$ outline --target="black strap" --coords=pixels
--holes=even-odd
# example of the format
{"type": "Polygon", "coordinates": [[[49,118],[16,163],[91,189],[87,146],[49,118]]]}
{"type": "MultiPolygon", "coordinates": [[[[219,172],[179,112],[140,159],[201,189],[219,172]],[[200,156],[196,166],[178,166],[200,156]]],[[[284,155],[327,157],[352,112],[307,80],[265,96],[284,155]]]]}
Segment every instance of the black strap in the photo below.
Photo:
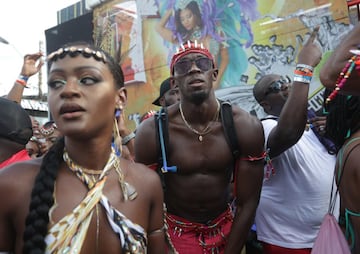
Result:
{"type": "Polygon", "coordinates": [[[221,105],[221,118],[227,143],[229,145],[233,155],[235,161],[239,156],[240,154],[240,147],[239,149],[238,139],[233,119],[232,104],[228,101],[220,101],[221,105]]]}
{"type": "MultiPolygon", "coordinates": [[[[159,163],[158,172],[162,178],[163,186],[165,185],[163,179],[163,173],[170,171],[175,173],[176,169],[176,166],[169,166],[163,164],[168,161],[169,145],[168,119],[167,111],[166,107],[162,107],[160,111],[155,114],[156,134],[157,149],[159,156],[158,165],[159,163]],[[162,127],[160,130],[160,126],[162,127]]],[[[221,105],[221,118],[224,131],[227,142],[232,152],[233,157],[235,161],[239,157],[240,153],[240,148],[238,143],[238,139],[236,131],[233,120],[232,106],[230,102],[226,101],[220,101],[221,105]]]]}
{"type": "Polygon", "coordinates": [[[276,120],[277,121],[279,117],[273,116],[267,116],[269,117],[261,118],[260,121],[269,120],[276,120]]]}
{"type": "MultiPolygon", "coordinates": [[[[163,158],[161,150],[162,149],[160,140],[161,130],[160,132],[159,125],[160,121],[161,121],[162,131],[162,137],[161,137],[164,141],[165,147],[165,152],[168,151],[169,144],[167,143],[169,142],[168,125],[167,108],[163,106],[160,110],[155,113],[156,136],[157,150],[158,154],[160,155],[158,163],[161,165],[163,164],[163,158]]],[[[166,152],[165,153],[166,157],[165,159],[167,160],[167,156],[166,152]]]]}
{"type": "Polygon", "coordinates": [[[163,154],[167,155],[165,151],[165,153],[162,152],[163,148],[161,145],[160,138],[161,133],[164,140],[165,146],[166,147],[169,145],[165,142],[168,142],[168,137],[163,137],[168,135],[168,133],[167,128],[165,128],[164,127],[164,125],[167,127],[167,114],[166,108],[162,107],[160,110],[155,113],[155,115],[154,120],[155,118],[156,134],[157,154],[159,154],[158,162],[158,166],[156,170],[160,177],[163,189],[164,192],[166,190],[164,175],[161,170],[161,169],[163,165],[163,154]],[[159,124],[161,120],[162,123],[161,126],[163,130],[160,132],[159,124]],[[165,129],[165,135],[164,134],[164,129],[165,129]]]}

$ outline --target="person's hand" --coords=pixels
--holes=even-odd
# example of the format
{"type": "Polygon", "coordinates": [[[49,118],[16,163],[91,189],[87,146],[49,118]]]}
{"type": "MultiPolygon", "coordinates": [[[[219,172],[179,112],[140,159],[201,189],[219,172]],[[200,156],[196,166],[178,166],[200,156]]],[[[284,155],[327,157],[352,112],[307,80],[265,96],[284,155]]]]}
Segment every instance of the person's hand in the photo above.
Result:
{"type": "Polygon", "coordinates": [[[20,74],[27,77],[32,77],[30,76],[34,75],[39,72],[44,63],[42,59],[40,58],[44,55],[40,52],[39,52],[32,54],[28,54],[24,56],[24,60],[21,72],[20,74]]]}
{"type": "Polygon", "coordinates": [[[298,63],[300,64],[304,64],[309,65],[313,67],[317,66],[321,60],[322,56],[322,51],[317,40],[318,32],[320,27],[318,25],[311,34],[309,38],[301,50],[298,55],[298,63]]]}
{"type": "Polygon", "coordinates": [[[316,129],[320,135],[324,135],[325,134],[326,120],[326,116],[317,116],[310,119],[309,118],[309,123],[312,124],[313,127],[316,128],[316,129]]]}

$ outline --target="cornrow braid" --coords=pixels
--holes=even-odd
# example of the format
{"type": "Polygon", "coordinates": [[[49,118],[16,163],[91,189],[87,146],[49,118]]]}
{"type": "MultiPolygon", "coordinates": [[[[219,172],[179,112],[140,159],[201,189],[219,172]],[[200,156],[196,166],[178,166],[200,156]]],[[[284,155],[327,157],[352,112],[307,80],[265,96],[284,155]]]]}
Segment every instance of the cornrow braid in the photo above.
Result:
{"type": "MultiPolygon", "coordinates": [[[[328,111],[326,127],[326,136],[333,140],[338,150],[342,145],[343,145],[346,139],[360,128],[360,97],[356,96],[350,96],[339,94],[326,106],[326,110],[328,111]]],[[[324,94],[324,99],[327,98],[331,91],[326,90],[324,94]]]]}
{"type": "Polygon", "coordinates": [[[57,177],[60,166],[63,160],[62,158],[64,147],[64,139],[60,138],[49,150],[44,157],[38,174],[35,180],[34,186],[32,190],[29,212],[26,219],[26,226],[23,237],[24,241],[23,252],[25,254],[41,254],[45,252],[46,245],[45,240],[48,231],[49,215],[49,211],[55,202],[53,197],[55,181],[57,177]]]}

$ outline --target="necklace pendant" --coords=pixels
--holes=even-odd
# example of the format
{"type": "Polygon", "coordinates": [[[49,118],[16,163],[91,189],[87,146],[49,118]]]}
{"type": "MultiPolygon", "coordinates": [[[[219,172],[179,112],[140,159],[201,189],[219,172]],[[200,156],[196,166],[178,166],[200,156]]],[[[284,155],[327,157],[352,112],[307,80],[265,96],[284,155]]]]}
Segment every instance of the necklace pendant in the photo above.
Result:
{"type": "Polygon", "coordinates": [[[198,138],[201,143],[203,140],[203,136],[201,135],[200,134],[198,138]]]}

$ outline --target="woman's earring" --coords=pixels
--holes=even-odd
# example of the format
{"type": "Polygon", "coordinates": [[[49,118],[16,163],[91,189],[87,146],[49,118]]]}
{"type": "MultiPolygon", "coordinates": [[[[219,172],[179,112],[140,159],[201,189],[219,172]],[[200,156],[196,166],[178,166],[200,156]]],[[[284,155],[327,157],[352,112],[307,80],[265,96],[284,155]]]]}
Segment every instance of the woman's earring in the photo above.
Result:
{"type": "Polygon", "coordinates": [[[119,118],[121,114],[122,110],[117,108],[116,107],[115,114],[115,119],[119,118]]]}
{"type": "Polygon", "coordinates": [[[115,111],[114,124],[113,138],[114,140],[114,146],[116,154],[120,157],[122,152],[122,139],[119,131],[118,122],[118,118],[119,118],[121,114],[121,110],[116,109],[118,110],[115,111]]]}

